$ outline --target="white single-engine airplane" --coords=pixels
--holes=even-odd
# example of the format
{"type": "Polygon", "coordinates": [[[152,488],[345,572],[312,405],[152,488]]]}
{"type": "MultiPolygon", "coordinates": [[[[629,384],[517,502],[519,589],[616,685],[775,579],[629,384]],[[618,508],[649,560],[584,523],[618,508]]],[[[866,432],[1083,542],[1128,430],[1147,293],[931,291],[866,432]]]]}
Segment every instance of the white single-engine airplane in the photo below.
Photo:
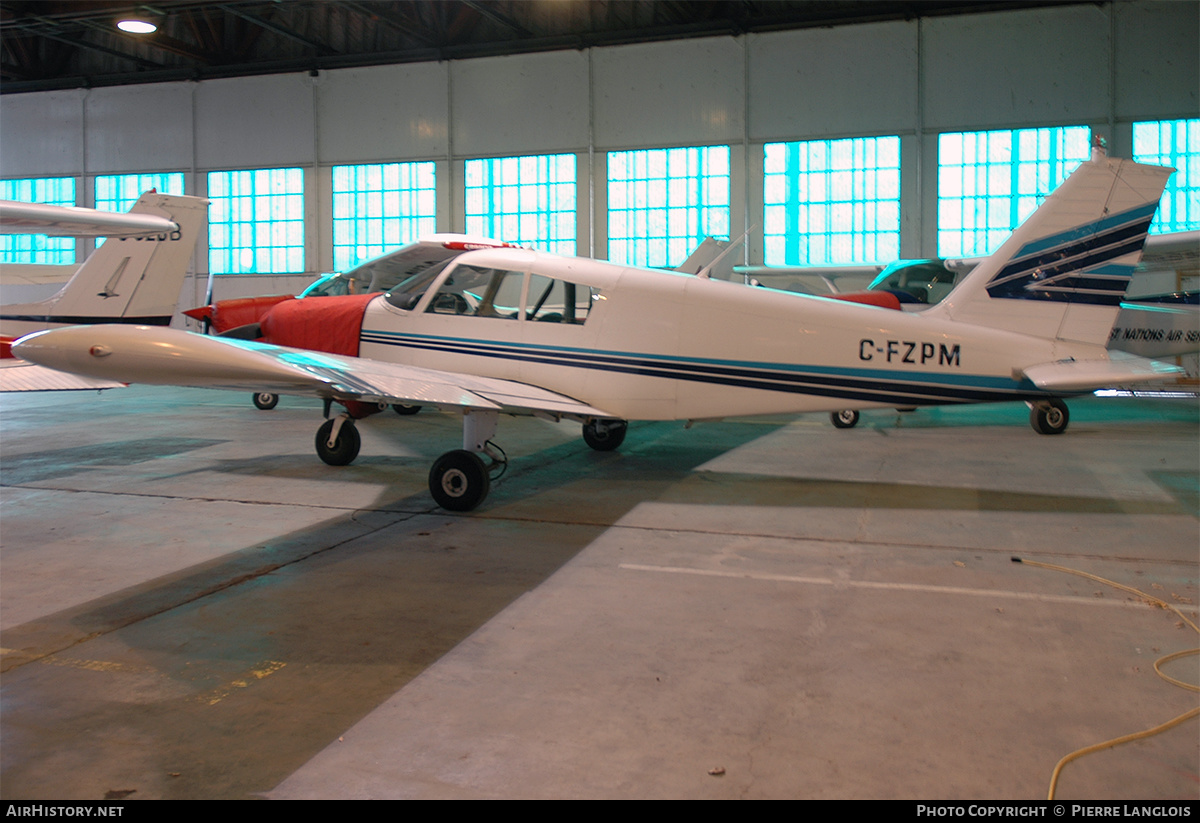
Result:
{"type": "Polygon", "coordinates": [[[346,406],[346,412],[326,420],[316,435],[316,452],[329,465],[349,464],[360,448],[354,421],[393,403],[430,405],[457,410],[463,420],[463,448],[445,453],[434,462],[428,482],[433,498],[445,509],[465,511],[480,505],[505,457],[490,442],[502,413],[581,421],[584,439],[596,450],[614,449],[624,438],[627,420],[700,420],[736,416],[1010,400],[1027,401],[1035,430],[1051,435],[1067,428],[1067,408],[1060,398],[1119,382],[1153,379],[1179,370],[1105,349],[1115,315],[1171,169],[1109,159],[1099,149],[1004,244],[938,305],[918,315],[849,302],[754,288],[705,278],[509,248],[472,251],[413,275],[384,295],[356,295],[280,303],[262,321],[263,342],[209,337],[177,330],[127,326],[94,326],[47,331],[22,338],[13,348],[22,357],[57,369],[120,381],[312,395],[346,406]]]}
{"type": "Polygon", "coordinates": [[[0,305],[0,391],[62,390],[113,387],[122,384],[108,380],[84,379],[13,359],[9,347],[15,338],[37,330],[92,323],[168,326],[175,311],[198,235],[207,222],[207,200],[198,197],[165,195],[150,191],[142,195],[126,214],[70,207],[0,201],[0,232],[109,237],[109,241],[92,252],[57,294],[35,303],[0,305]]]}

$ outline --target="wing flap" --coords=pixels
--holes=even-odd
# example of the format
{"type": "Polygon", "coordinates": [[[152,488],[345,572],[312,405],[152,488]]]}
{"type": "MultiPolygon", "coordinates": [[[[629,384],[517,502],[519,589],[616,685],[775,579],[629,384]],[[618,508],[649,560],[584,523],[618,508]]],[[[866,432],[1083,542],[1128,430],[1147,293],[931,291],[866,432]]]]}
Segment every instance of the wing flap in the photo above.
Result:
{"type": "Polygon", "coordinates": [[[75,390],[98,390],[114,388],[124,388],[126,384],[118,382],[74,375],[15,359],[0,361],[0,392],[70,391],[75,390]]]}
{"type": "Polygon", "coordinates": [[[1185,373],[1182,368],[1120,352],[1111,352],[1109,359],[1079,360],[1067,360],[1035,365],[1023,369],[1021,373],[1039,388],[1052,391],[1083,391],[1141,382],[1166,379],[1180,376],[1185,373]]]}

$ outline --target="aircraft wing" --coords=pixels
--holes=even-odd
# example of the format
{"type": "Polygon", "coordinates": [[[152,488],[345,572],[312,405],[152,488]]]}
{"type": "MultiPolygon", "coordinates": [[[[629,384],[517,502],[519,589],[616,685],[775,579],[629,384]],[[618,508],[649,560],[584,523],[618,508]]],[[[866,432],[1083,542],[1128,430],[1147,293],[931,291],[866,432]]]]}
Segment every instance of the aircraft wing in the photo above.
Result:
{"type": "Polygon", "coordinates": [[[767,287],[824,296],[865,289],[885,267],[880,265],[783,266],[739,266],[733,266],[733,272],[767,287]]]}
{"type": "Polygon", "coordinates": [[[114,237],[169,233],[178,230],[179,226],[168,218],[152,214],[111,212],[86,208],[0,200],[0,234],[42,234],[54,236],[91,236],[114,237]]]}
{"type": "Polygon", "coordinates": [[[1090,391],[1099,386],[1115,386],[1181,376],[1185,372],[1182,368],[1118,351],[1111,351],[1108,359],[1082,360],[1067,360],[1035,365],[1023,369],[1021,374],[1040,388],[1051,391],[1090,391]]]}
{"type": "Polygon", "coordinates": [[[115,388],[124,388],[126,384],[109,380],[104,380],[70,374],[16,359],[5,359],[0,362],[0,392],[64,391],[79,390],[97,390],[115,388]]]}
{"type": "Polygon", "coordinates": [[[299,395],[382,404],[398,403],[528,413],[608,418],[612,414],[557,393],[518,382],[284,347],[252,341],[206,336],[171,328],[110,324],[62,328],[31,334],[13,344],[13,353],[24,359],[75,374],[125,383],[140,383],[299,395]]]}

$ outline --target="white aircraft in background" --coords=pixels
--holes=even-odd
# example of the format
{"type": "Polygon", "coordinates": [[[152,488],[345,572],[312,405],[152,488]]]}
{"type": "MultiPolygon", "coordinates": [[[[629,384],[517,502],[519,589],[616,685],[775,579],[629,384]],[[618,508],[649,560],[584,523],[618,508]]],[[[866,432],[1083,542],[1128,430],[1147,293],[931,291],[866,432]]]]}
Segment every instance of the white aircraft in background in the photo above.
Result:
{"type": "Polygon", "coordinates": [[[173,317],[198,235],[207,222],[207,199],[150,192],[142,195],[127,214],[80,208],[0,201],[0,232],[109,237],[109,241],[92,252],[66,284],[54,296],[33,303],[0,305],[0,390],[9,391],[60,390],[114,387],[120,383],[66,375],[12,358],[10,342],[33,331],[81,324],[120,323],[165,327],[173,317]]]}
{"type": "MultiPolygon", "coordinates": [[[[739,266],[733,270],[756,285],[779,286],[791,291],[828,296],[918,313],[939,302],[985,258],[901,260],[885,266],[775,267],[739,266]]],[[[1200,352],[1200,294],[1195,289],[1123,298],[1107,347],[1153,359],[1200,352]]],[[[1194,276],[1200,261],[1200,231],[1148,236],[1135,277],[1156,274],[1194,276]]]]}
{"type": "Polygon", "coordinates": [[[491,442],[502,413],[578,421],[589,446],[606,451],[622,443],[628,420],[702,420],[736,416],[1013,400],[1029,402],[1034,429],[1047,435],[1064,432],[1069,417],[1062,398],[1112,384],[1163,377],[1179,370],[1104,347],[1171,169],[1109,159],[1099,149],[991,256],[980,264],[939,304],[918,315],[838,300],[753,288],[713,279],[514,249],[475,250],[413,275],[387,293],[288,301],[273,308],[260,327],[265,343],[145,327],[111,325],[58,329],[25,337],[13,346],[20,356],[50,367],[109,380],[310,395],[325,399],[327,420],[316,433],[316,451],[330,465],[348,465],[360,450],[355,421],[394,403],[430,405],[457,411],[463,422],[463,448],[442,454],[432,465],[428,484],[435,501],[446,509],[467,511],[482,503],[505,457],[491,442]],[[330,419],[334,401],[347,410],[330,419]]]}

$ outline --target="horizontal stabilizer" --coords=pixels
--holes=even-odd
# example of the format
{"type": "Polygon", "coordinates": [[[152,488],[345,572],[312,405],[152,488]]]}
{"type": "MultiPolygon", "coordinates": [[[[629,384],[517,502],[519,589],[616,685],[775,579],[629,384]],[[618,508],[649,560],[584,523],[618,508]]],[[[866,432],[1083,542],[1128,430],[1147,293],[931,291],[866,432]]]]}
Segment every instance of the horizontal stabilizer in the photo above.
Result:
{"type": "Polygon", "coordinates": [[[1021,373],[1039,388],[1049,391],[1084,391],[1139,382],[1166,379],[1182,375],[1185,371],[1179,367],[1119,352],[1112,352],[1109,359],[1081,360],[1067,360],[1036,365],[1024,369],[1021,373]]]}

